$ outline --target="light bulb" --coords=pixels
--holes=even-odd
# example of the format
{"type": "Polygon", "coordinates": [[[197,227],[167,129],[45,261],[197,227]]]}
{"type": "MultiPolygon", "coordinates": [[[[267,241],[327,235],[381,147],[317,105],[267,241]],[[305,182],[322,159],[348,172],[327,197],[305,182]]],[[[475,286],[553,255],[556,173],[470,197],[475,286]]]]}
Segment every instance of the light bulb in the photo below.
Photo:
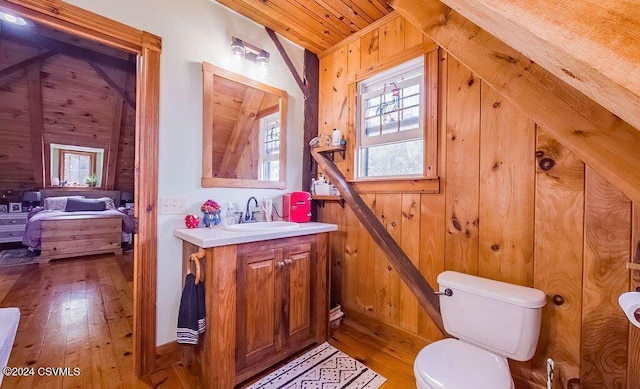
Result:
{"type": "Polygon", "coordinates": [[[2,17],[2,19],[8,22],[19,26],[23,26],[27,25],[26,19],[19,17],[4,12],[0,12],[0,14],[2,17]]]}

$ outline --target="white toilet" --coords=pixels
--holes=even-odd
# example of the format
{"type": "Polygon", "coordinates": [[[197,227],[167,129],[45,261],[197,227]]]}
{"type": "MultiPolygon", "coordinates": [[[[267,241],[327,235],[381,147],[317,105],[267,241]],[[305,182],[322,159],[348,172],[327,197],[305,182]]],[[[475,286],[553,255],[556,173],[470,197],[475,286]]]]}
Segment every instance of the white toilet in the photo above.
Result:
{"type": "Polygon", "coordinates": [[[450,338],[435,342],[422,349],[415,360],[414,369],[418,389],[505,389],[514,388],[508,365],[507,358],[522,361],[530,360],[535,352],[539,334],[541,318],[541,309],[545,304],[545,294],[540,290],[496,281],[451,271],[445,271],[438,276],[439,291],[448,293],[440,296],[441,312],[444,326],[448,333],[458,339],[450,338]]]}

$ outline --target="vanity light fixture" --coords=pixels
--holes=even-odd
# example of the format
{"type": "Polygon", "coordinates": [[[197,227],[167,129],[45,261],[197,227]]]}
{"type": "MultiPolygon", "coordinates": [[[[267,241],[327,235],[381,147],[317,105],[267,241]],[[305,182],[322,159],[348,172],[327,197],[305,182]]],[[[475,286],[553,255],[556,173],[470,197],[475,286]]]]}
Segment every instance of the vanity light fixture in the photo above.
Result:
{"type": "Polygon", "coordinates": [[[246,53],[246,50],[244,46],[243,41],[238,38],[234,37],[232,39],[231,47],[232,55],[235,57],[245,58],[244,57],[246,53]]]}
{"type": "Polygon", "coordinates": [[[263,78],[268,73],[268,65],[270,58],[270,52],[243,41],[236,37],[232,37],[232,40],[230,48],[235,62],[237,62],[241,67],[244,60],[258,65],[261,78],[263,78]]]}
{"type": "Polygon", "coordinates": [[[26,26],[29,24],[28,23],[24,18],[16,16],[6,12],[0,11],[0,21],[4,21],[20,26],[26,26]]]}

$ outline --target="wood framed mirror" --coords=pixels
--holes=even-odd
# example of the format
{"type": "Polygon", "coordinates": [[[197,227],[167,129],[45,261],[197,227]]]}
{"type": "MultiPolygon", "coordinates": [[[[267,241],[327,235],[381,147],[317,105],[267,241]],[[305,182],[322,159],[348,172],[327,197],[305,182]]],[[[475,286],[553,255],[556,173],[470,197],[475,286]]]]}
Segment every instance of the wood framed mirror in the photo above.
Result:
{"type": "Polygon", "coordinates": [[[202,187],[237,187],[286,189],[285,169],[286,163],[285,157],[287,102],[287,92],[204,62],[203,63],[203,126],[202,187]]]}

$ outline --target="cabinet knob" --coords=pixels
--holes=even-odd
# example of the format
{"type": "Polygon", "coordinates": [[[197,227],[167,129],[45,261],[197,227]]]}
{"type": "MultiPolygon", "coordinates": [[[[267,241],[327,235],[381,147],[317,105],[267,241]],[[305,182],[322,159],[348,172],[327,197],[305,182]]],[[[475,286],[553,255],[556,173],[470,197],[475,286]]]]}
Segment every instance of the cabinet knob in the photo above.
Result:
{"type": "Polygon", "coordinates": [[[285,263],[281,261],[280,261],[276,263],[276,267],[279,268],[283,268],[285,265],[285,263]]]}
{"type": "Polygon", "coordinates": [[[12,225],[13,224],[16,224],[18,222],[15,220],[11,220],[12,225]]]}
{"type": "Polygon", "coordinates": [[[292,264],[292,260],[290,259],[285,259],[284,262],[285,265],[290,266],[292,264]]]}

